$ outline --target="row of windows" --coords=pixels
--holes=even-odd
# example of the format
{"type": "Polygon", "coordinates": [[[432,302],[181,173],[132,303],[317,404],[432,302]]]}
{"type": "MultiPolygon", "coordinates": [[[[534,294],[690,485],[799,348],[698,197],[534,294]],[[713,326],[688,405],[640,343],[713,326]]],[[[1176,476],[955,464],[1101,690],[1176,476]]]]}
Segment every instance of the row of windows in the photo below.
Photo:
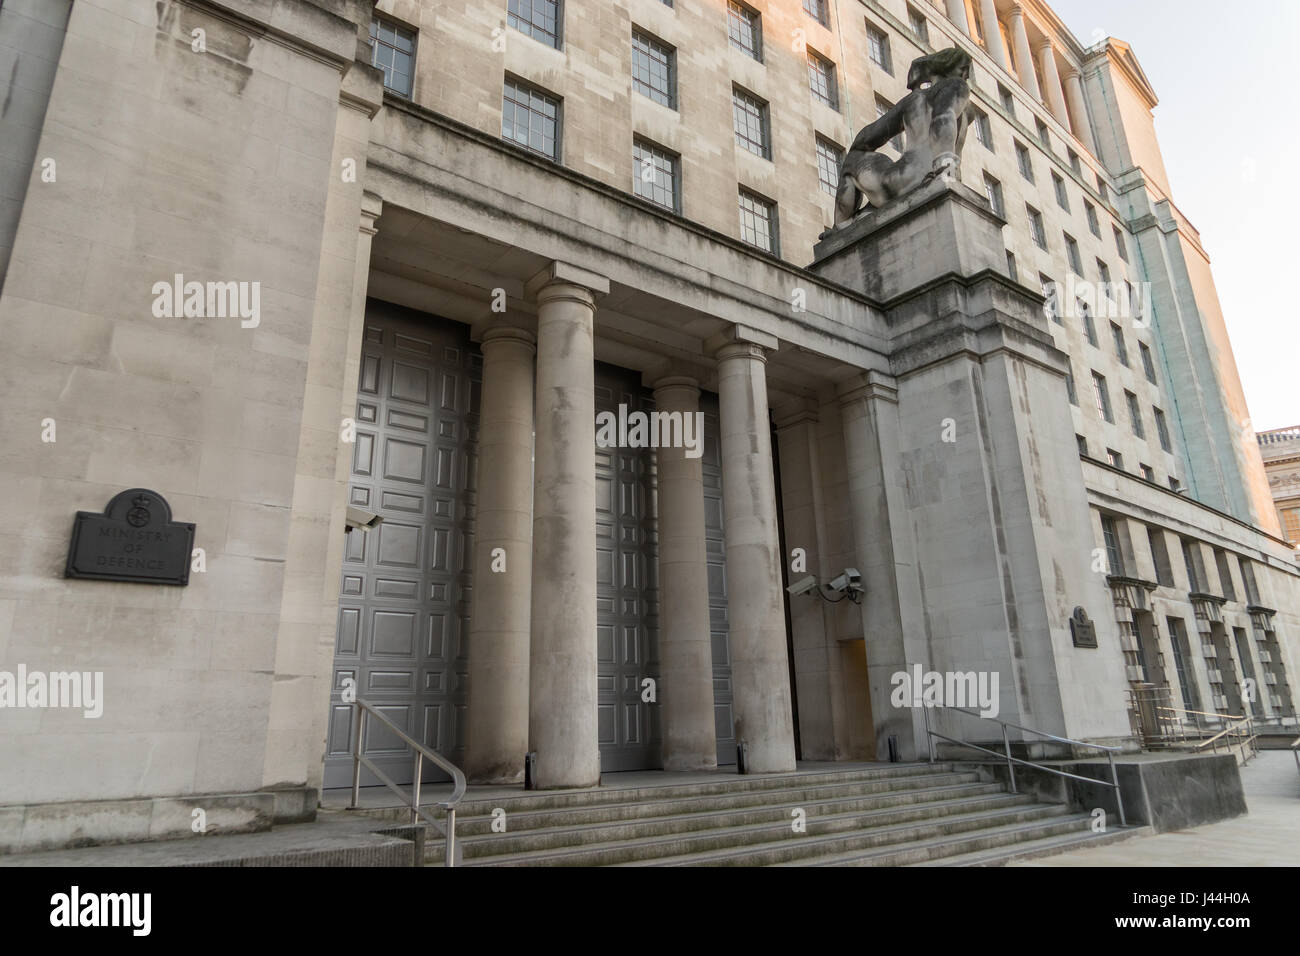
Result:
{"type": "MultiPolygon", "coordinates": [[[[1128,520],[1104,513],[1100,518],[1110,574],[1124,576],[1130,571],[1124,557],[1126,551],[1132,553],[1131,541],[1128,537],[1128,520]]],[[[1210,587],[1203,560],[1203,549],[1197,540],[1179,535],[1179,540],[1189,588],[1192,593],[1209,593],[1210,587]]],[[[1174,587],[1175,583],[1165,534],[1161,529],[1149,525],[1145,528],[1158,586],[1174,587]]],[[[1228,552],[1221,548],[1212,548],[1219,584],[1219,596],[1231,601],[1239,600],[1233,580],[1228,552]]],[[[1260,599],[1251,561],[1235,554],[1237,567],[1245,592],[1245,601],[1250,604],[1258,604],[1260,599]]]]}
{"type": "MultiPolygon", "coordinates": [[[[1104,375],[1092,370],[1093,390],[1096,408],[1103,421],[1114,424],[1115,419],[1107,381],[1104,375]]],[[[1131,431],[1135,437],[1146,440],[1146,431],[1138,396],[1125,388],[1124,393],[1131,431]]],[[[1172,444],[1165,413],[1157,406],[1152,405],[1152,411],[1158,439],[1163,450],[1172,453],[1172,444]]],[[[1079,401],[1072,371],[1066,371],[1067,396],[1071,404],[1078,407],[1079,401]]]]}

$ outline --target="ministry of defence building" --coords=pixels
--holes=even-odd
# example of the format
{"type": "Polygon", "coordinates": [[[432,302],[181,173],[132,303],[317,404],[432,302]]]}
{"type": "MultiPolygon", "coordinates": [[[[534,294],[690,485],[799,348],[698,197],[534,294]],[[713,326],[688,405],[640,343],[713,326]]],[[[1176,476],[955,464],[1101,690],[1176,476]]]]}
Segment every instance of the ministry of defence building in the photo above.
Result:
{"type": "MultiPolygon", "coordinates": [[[[0,768],[0,849],[36,848],[169,832],[157,802],[273,794],[276,819],[311,817],[323,790],[351,785],[356,696],[485,783],[571,789],[624,769],[793,771],[797,761],[924,760],[926,712],[895,694],[897,674],[977,674],[995,689],[997,718],[1075,740],[1140,749],[1143,700],[1176,711],[1294,721],[1300,626],[1298,572],[1277,520],[1204,246],[1172,195],[1152,123],[1157,97],[1130,46],[1113,38],[1085,46],[1040,0],[3,0],[0,16],[0,403],[0,768]],[[960,168],[835,227],[839,167],[856,134],[905,98],[910,63],[953,46],[973,59],[960,168]],[[55,694],[72,672],[103,683],[98,715],[55,694]],[[655,411],[660,440],[636,428],[655,411]]],[[[410,752],[375,721],[361,749],[398,782],[410,781],[410,752]]],[[[997,723],[935,711],[931,725],[968,739],[1001,739],[997,723]]]]}

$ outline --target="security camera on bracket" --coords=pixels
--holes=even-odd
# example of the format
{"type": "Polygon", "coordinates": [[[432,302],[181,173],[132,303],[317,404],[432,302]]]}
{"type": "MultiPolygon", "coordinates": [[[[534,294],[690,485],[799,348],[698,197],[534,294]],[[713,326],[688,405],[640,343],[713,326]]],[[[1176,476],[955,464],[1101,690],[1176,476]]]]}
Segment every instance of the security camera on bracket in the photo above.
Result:
{"type": "Polygon", "coordinates": [[[807,575],[787,587],[788,593],[793,596],[814,593],[829,603],[838,603],[847,597],[856,604],[860,604],[864,593],[860,572],[855,568],[846,568],[843,573],[835,578],[828,584],[819,586],[815,576],[807,575]]]}

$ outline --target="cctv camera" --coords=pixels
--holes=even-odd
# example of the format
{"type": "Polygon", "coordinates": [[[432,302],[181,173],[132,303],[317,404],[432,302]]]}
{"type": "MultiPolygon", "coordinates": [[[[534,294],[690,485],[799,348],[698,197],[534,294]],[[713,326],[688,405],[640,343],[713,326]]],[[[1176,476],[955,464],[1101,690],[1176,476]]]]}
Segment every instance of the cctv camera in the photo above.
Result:
{"type": "Polygon", "coordinates": [[[837,593],[861,591],[861,576],[856,568],[846,568],[843,573],[831,581],[828,587],[837,593]]]}
{"type": "Polygon", "coordinates": [[[788,593],[793,596],[808,593],[816,589],[817,583],[816,579],[814,575],[809,575],[788,586],[787,589],[788,593]]]}
{"type": "Polygon", "coordinates": [[[346,511],[346,530],[359,529],[364,532],[368,532],[372,528],[377,527],[383,520],[382,516],[349,505],[346,511]]]}

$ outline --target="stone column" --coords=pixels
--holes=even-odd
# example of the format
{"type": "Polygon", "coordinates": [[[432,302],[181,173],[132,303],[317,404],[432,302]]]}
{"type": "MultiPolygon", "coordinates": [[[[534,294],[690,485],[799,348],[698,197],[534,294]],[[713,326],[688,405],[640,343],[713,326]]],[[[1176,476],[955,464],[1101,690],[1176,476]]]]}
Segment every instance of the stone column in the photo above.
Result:
{"type": "Polygon", "coordinates": [[[980,6],[980,16],[985,36],[986,48],[990,56],[1001,66],[1005,69],[1009,68],[1008,62],[1003,44],[994,0],[979,0],[980,6]]]}
{"type": "Polygon", "coordinates": [[[534,785],[539,788],[597,786],[600,774],[597,695],[594,361],[593,347],[595,294],[609,291],[607,280],[563,263],[554,263],[528,285],[538,300],[538,335],[534,485],[529,722],[530,749],[537,754],[534,785]]]}
{"type": "Polygon", "coordinates": [[[532,333],[508,326],[487,330],[482,339],[483,367],[478,453],[477,512],[473,567],[472,611],[469,627],[469,683],[466,772],[471,782],[486,784],[521,783],[529,731],[529,677],[532,552],[533,365],[536,338],[532,333]]]}
{"type": "Polygon", "coordinates": [[[1054,51],[1050,38],[1044,38],[1039,46],[1039,56],[1042,67],[1045,102],[1055,117],[1064,125],[1068,126],[1069,120],[1054,51]]]}
{"type": "MultiPolygon", "coordinates": [[[[711,770],[717,768],[717,753],[706,553],[702,457],[687,457],[685,447],[660,447],[657,452],[658,497],[659,641],[664,769],[670,771],[711,770]]],[[[668,377],[655,382],[654,397],[658,413],[680,414],[684,426],[693,428],[699,408],[699,390],[694,378],[668,377]]]]}
{"type": "Polygon", "coordinates": [[[754,341],[734,341],[718,350],[723,490],[736,739],[746,747],[747,772],[779,772],[795,770],[793,726],[770,429],[765,376],[766,350],[754,341]]]}
{"type": "Polygon", "coordinates": [[[949,18],[963,33],[969,36],[971,32],[967,17],[965,0],[946,0],[946,4],[947,14],[949,18]]]}
{"type": "Polygon", "coordinates": [[[1097,147],[1089,119],[1080,75],[1077,70],[1071,69],[1066,72],[1064,85],[1070,118],[1070,125],[1076,137],[1096,157],[1097,147]]]}
{"type": "Polygon", "coordinates": [[[1013,5],[1010,13],[1011,19],[1012,39],[1015,49],[1020,85],[1037,100],[1042,101],[1042,94],[1037,80],[1032,53],[1024,21],[1023,9],[1018,5],[1013,5]]]}

